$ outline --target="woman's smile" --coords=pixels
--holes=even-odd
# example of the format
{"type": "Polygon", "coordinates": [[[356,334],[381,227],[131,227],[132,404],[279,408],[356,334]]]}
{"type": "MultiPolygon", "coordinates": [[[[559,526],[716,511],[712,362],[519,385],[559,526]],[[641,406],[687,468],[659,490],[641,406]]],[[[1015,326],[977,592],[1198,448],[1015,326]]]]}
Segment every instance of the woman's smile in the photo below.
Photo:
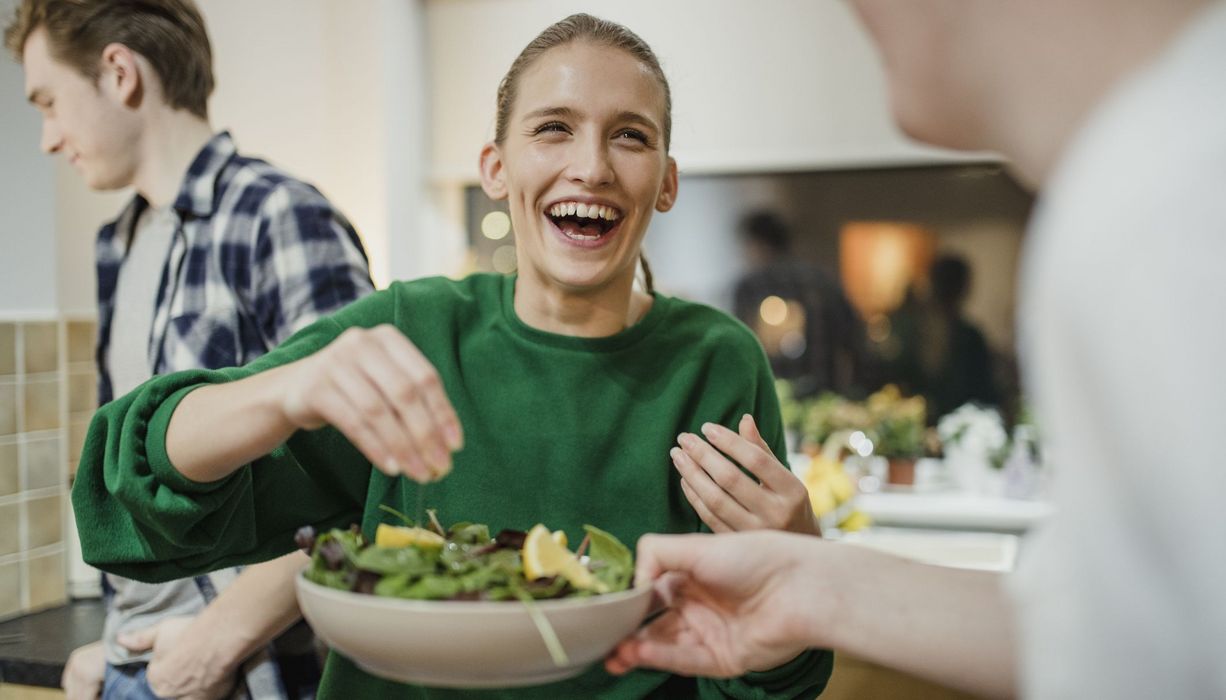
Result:
{"type": "Polygon", "coordinates": [[[558,200],[547,206],[545,213],[546,223],[545,228],[551,231],[565,244],[581,248],[593,249],[604,247],[614,240],[620,228],[623,218],[621,210],[614,204],[588,197],[558,200]]]}

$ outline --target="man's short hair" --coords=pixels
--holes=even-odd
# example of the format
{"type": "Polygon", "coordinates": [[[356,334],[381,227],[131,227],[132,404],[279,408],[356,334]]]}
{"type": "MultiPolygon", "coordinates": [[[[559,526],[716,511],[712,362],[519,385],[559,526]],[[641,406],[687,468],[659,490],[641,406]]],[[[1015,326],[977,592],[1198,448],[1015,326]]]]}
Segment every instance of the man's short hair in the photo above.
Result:
{"type": "Polygon", "coordinates": [[[157,73],[166,102],[174,109],[185,109],[202,118],[207,118],[207,101],[214,88],[211,47],[203,18],[192,0],[22,0],[4,33],[5,46],[20,63],[26,42],[34,31],[42,27],[47,33],[51,54],[55,59],[72,67],[94,82],[101,74],[100,55],[107,44],[120,43],[144,57],[157,73]]]}

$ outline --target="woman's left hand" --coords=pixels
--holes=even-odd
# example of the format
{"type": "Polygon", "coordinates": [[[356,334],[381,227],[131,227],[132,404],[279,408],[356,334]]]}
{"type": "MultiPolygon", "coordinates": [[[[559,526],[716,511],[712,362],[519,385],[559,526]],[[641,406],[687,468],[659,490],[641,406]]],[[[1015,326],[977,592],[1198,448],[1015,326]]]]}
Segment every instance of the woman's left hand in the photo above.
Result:
{"type": "Polygon", "coordinates": [[[741,418],[738,434],[722,426],[706,423],[701,428],[706,441],[697,435],[684,433],[678,437],[678,445],[669,452],[682,478],[682,490],[703,521],[716,533],[762,529],[783,530],[801,534],[820,535],[820,527],[811,507],[807,490],[800,480],[776,458],[761,436],[752,417],[747,414],[741,418]],[[741,470],[738,465],[756,477],[756,481],[741,470]]]}

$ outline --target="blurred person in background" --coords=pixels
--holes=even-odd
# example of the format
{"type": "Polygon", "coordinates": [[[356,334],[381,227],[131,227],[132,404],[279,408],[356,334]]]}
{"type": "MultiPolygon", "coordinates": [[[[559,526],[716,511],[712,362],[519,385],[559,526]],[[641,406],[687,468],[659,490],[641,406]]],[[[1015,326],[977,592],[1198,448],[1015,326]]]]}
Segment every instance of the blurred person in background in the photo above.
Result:
{"type": "Polygon", "coordinates": [[[990,0],[854,0],[855,7],[878,45],[889,77],[895,117],[910,136],[945,147],[1000,152],[1042,194],[1025,243],[1020,330],[1024,378],[1038,414],[1054,472],[1054,514],[1032,534],[1011,576],[929,566],[838,543],[767,533],[645,538],[639,542],[639,580],[656,579],[673,608],[624,643],[607,663],[615,673],[639,666],[721,675],[790,657],[809,645],[822,645],[983,695],[1041,698],[1226,698],[1226,610],[1220,595],[1226,584],[1226,514],[1220,436],[1226,421],[1226,332],[1221,267],[1226,257],[1226,79],[1226,2],[1205,0],[1031,0],[1025,3],[990,0]]]}
{"type": "Polygon", "coordinates": [[[886,380],[897,384],[904,393],[924,395],[928,409],[928,421],[932,423],[967,402],[996,406],[1001,402],[994,378],[992,353],[982,332],[963,315],[962,308],[972,283],[971,268],[962,256],[947,254],[935,259],[928,270],[928,295],[924,299],[909,293],[902,307],[889,317],[892,333],[897,339],[896,354],[885,362],[886,380]]]}
{"type": "Polygon", "coordinates": [[[847,395],[853,391],[864,350],[862,326],[837,281],[822,269],[798,259],[792,249],[792,233],[779,215],[768,211],[754,211],[742,218],[738,229],[749,270],[736,284],[734,291],[734,312],[739,319],[755,331],[765,348],[776,376],[791,381],[797,396],[807,396],[829,391],[847,395]]]}
{"type": "MultiPolygon", "coordinates": [[[[364,251],[353,227],[315,188],[265,163],[239,154],[229,133],[213,130],[206,105],[213,88],[212,51],[203,18],[191,0],[145,0],[121,3],[104,0],[21,0],[5,32],[5,45],[23,66],[29,102],[43,115],[41,146],[48,154],[61,154],[93,190],[135,189],[135,195],[116,220],[102,227],[97,237],[99,401],[104,405],[156,374],[179,370],[230,366],[256,359],[302,327],[372,291],[364,251]]],[[[242,570],[234,568],[155,585],[106,574],[107,617],[102,641],[75,650],[66,666],[62,682],[70,698],[212,697],[293,698],[312,691],[320,674],[311,633],[300,619],[292,580],[308,559],[300,553],[242,570]]]]}

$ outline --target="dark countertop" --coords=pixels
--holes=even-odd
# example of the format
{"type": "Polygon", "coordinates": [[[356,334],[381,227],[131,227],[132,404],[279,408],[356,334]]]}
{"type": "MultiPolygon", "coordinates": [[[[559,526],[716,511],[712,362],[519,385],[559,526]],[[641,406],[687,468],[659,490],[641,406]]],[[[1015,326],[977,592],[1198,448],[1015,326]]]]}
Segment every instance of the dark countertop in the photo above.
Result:
{"type": "Polygon", "coordinates": [[[71,602],[63,606],[23,616],[0,623],[0,683],[7,683],[56,688],[60,687],[60,680],[68,655],[78,647],[101,639],[105,612],[102,600],[86,599],[71,602]]]}

